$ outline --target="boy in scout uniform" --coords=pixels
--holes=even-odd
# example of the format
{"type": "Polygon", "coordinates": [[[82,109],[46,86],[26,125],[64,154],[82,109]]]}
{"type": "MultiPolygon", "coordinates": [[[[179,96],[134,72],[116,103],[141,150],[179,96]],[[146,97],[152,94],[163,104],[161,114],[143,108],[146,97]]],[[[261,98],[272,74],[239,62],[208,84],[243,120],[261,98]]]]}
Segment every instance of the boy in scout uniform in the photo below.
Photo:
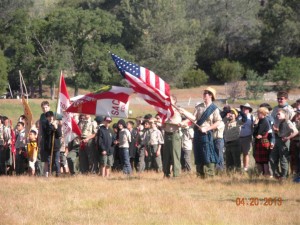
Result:
{"type": "Polygon", "coordinates": [[[81,138],[81,144],[79,154],[80,166],[80,170],[83,174],[87,174],[89,172],[95,173],[94,158],[94,151],[95,145],[94,138],[97,132],[97,126],[95,122],[90,120],[91,119],[90,115],[81,115],[82,120],[80,120],[78,125],[81,130],[82,133],[81,138]]]}
{"type": "Polygon", "coordinates": [[[150,135],[146,137],[145,142],[149,144],[145,146],[147,146],[145,150],[146,151],[147,151],[151,168],[153,168],[157,171],[155,172],[161,172],[162,170],[161,151],[162,144],[164,144],[164,141],[163,136],[161,132],[158,128],[155,120],[152,119],[149,121],[151,125],[150,134],[150,135]]]}

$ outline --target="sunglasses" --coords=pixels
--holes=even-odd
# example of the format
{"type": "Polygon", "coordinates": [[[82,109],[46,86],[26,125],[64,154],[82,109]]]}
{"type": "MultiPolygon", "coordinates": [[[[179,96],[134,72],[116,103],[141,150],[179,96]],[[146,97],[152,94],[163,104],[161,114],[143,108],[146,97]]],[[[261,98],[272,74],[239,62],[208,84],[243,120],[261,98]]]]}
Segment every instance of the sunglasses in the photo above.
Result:
{"type": "Polygon", "coordinates": [[[203,93],[204,95],[207,94],[212,94],[208,91],[204,91],[203,93]]]}
{"type": "Polygon", "coordinates": [[[277,98],[278,101],[280,101],[284,100],[284,98],[277,98]]]}

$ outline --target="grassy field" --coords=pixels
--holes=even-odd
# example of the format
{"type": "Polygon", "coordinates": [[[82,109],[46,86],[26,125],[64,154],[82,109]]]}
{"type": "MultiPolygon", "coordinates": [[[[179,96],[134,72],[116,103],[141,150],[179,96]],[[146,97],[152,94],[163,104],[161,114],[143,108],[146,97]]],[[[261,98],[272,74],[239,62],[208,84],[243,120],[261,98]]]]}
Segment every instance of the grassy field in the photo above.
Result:
{"type": "Polygon", "coordinates": [[[265,180],[261,178],[251,178],[246,175],[238,175],[234,177],[219,177],[208,180],[201,180],[193,174],[185,175],[175,179],[162,179],[162,174],[150,173],[135,175],[129,179],[118,173],[114,173],[110,179],[104,179],[96,175],[58,178],[53,177],[45,178],[29,177],[25,176],[17,177],[0,177],[0,224],[10,225],[23,224],[147,224],[226,224],[230,225],[239,224],[245,225],[250,224],[299,224],[300,218],[299,210],[300,204],[300,192],[299,185],[288,181],[281,183],[275,180],[265,180]],[[258,205],[250,206],[251,201],[246,201],[244,206],[236,204],[236,198],[258,198],[258,205]],[[264,198],[281,198],[283,202],[271,205],[264,205],[264,198]]]}
{"type": "MultiPolygon", "coordinates": [[[[300,192],[299,184],[293,183],[290,179],[282,183],[276,180],[270,180],[249,176],[248,174],[231,177],[218,177],[208,180],[202,180],[196,177],[195,173],[189,174],[184,174],[180,177],[175,179],[163,179],[163,175],[154,173],[135,174],[129,179],[118,173],[113,173],[111,178],[104,179],[96,175],[54,178],[55,177],[45,178],[23,176],[19,177],[0,177],[0,225],[31,224],[173,224],[256,224],[299,224],[300,192]],[[250,206],[251,201],[244,201],[245,205],[236,206],[236,198],[253,198],[258,200],[258,205],[250,206]],[[264,198],[282,198],[282,204],[264,205],[264,198]]],[[[5,115],[12,119],[14,125],[17,119],[24,111],[20,100],[0,99],[0,114],[5,115]]],[[[179,100],[184,101],[190,98],[201,99],[202,87],[188,90],[174,90],[173,92],[179,100]]],[[[129,107],[133,112],[132,118],[148,113],[155,113],[151,106],[134,103],[129,107]]],[[[41,113],[40,104],[44,99],[30,99],[29,103],[36,121],[41,113]]],[[[56,100],[50,102],[52,110],[55,109],[56,100]]],[[[260,104],[253,101],[253,105],[260,104]]],[[[251,160],[253,167],[253,158],[251,160]]]]}

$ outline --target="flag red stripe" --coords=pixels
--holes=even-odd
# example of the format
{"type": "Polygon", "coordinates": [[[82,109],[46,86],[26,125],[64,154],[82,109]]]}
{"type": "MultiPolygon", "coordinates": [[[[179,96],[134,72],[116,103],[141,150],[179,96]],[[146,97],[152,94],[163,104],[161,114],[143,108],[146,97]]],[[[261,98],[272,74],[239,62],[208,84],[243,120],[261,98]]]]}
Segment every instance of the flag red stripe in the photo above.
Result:
{"type": "Polygon", "coordinates": [[[132,88],[138,93],[145,94],[149,96],[154,100],[163,108],[168,108],[160,98],[161,96],[156,94],[151,88],[150,90],[142,87],[137,83],[139,79],[127,73],[126,74],[126,79],[130,81],[134,86],[132,88]]]}
{"type": "Polygon", "coordinates": [[[70,99],[66,85],[65,80],[63,75],[61,75],[61,83],[60,81],[61,85],[61,93],[65,95],[67,99],[70,99]]]}

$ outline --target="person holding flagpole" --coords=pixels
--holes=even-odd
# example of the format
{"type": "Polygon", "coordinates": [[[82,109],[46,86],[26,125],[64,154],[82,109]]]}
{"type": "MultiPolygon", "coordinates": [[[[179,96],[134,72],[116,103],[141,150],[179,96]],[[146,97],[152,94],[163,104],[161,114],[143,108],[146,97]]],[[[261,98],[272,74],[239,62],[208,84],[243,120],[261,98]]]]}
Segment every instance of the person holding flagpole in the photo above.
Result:
{"type": "Polygon", "coordinates": [[[180,173],[181,167],[180,156],[181,158],[181,143],[180,128],[180,124],[182,120],[180,112],[176,106],[175,105],[177,101],[176,97],[175,96],[171,96],[171,100],[173,111],[174,113],[172,117],[165,122],[163,126],[164,133],[164,137],[163,160],[163,167],[164,177],[169,178],[171,173],[170,169],[172,164],[173,176],[174,177],[178,177],[180,173]]]}
{"type": "Polygon", "coordinates": [[[213,131],[218,127],[222,120],[218,107],[213,103],[216,98],[216,90],[208,86],[203,93],[203,103],[196,105],[195,110],[193,115],[182,109],[180,109],[180,112],[185,115],[189,114],[187,117],[194,122],[196,121],[194,128],[194,137],[193,144],[195,160],[197,175],[202,178],[213,177],[215,173],[215,167],[218,162],[218,155],[217,151],[214,147],[213,136],[213,131]]]}

